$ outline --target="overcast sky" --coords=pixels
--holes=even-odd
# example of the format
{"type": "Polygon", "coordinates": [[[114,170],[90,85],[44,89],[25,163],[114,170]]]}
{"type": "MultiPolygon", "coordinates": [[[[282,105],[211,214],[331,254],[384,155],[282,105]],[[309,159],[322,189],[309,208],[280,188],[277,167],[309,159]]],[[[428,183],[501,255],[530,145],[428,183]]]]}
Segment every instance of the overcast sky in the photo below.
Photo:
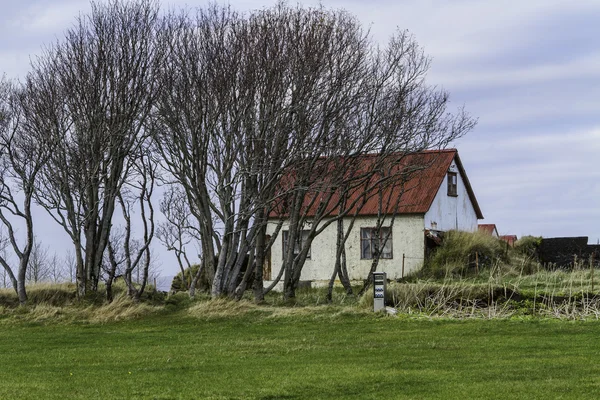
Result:
{"type": "MultiPolygon", "coordinates": [[[[482,1],[478,0],[334,1],[322,0],[327,8],[344,8],[357,16],[372,32],[375,39],[383,44],[397,28],[408,29],[433,60],[428,82],[449,90],[453,107],[463,106],[478,119],[477,128],[455,143],[484,215],[483,223],[496,223],[500,234],[556,236],[587,236],[594,244],[600,237],[600,25],[600,1],[540,0],[482,1]]],[[[89,11],[88,0],[0,0],[0,74],[4,73],[10,78],[24,77],[28,69],[29,59],[39,53],[42,46],[62,37],[64,31],[73,24],[78,13],[89,11]]],[[[48,220],[46,226],[38,227],[38,233],[45,244],[58,247],[61,235],[53,232],[59,229],[48,220]]],[[[237,10],[249,10],[274,5],[274,0],[230,1],[237,10]]],[[[162,1],[164,8],[186,4],[191,7],[206,6],[206,1],[162,1]]],[[[160,250],[165,274],[174,271],[172,259],[160,250]]],[[[316,1],[303,1],[303,5],[316,5],[316,1]]]]}

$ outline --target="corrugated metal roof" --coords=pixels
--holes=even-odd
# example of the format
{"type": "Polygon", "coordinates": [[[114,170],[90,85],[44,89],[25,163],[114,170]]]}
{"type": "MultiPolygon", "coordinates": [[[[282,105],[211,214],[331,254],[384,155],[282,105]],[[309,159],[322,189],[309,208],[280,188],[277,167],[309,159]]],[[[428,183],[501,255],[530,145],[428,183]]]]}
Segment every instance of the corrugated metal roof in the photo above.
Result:
{"type": "Polygon", "coordinates": [[[479,224],[478,227],[478,231],[487,234],[492,235],[494,232],[495,230],[497,233],[497,229],[495,224],[479,224]]]}
{"type": "MultiPolygon", "coordinates": [[[[366,216],[378,214],[381,200],[383,214],[423,214],[428,211],[454,159],[478,218],[483,219],[482,214],[459,157],[456,149],[446,149],[407,154],[394,154],[386,157],[387,164],[383,163],[384,167],[377,170],[385,171],[372,177],[368,193],[365,192],[365,185],[356,188],[349,195],[346,204],[356,203],[348,214],[366,216]],[[384,173],[388,176],[394,176],[383,188],[372,184],[382,177],[384,173]]],[[[330,194],[327,210],[329,215],[337,215],[338,211],[339,193],[331,193],[330,189],[322,189],[328,186],[322,182],[311,185],[304,202],[304,210],[308,209],[307,216],[314,216],[320,201],[324,202],[330,194]],[[316,196],[318,201],[312,201],[316,196]]],[[[359,156],[356,161],[358,166],[353,173],[357,174],[372,169],[375,163],[381,163],[381,158],[374,155],[359,156]]],[[[275,218],[287,215],[285,208],[280,205],[276,210],[270,213],[269,217],[275,218]]],[[[281,180],[293,184],[293,179],[288,175],[281,180]]]]}

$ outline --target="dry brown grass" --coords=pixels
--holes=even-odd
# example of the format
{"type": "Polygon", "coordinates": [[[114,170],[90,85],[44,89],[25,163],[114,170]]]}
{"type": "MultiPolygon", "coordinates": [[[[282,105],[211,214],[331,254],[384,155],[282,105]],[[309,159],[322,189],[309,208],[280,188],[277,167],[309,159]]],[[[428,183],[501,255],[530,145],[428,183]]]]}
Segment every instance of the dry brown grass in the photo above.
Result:
{"type": "MultiPolygon", "coordinates": [[[[569,320],[600,319],[600,289],[598,284],[592,285],[592,278],[600,276],[600,272],[582,268],[569,271],[561,270],[550,271],[542,270],[533,274],[523,275],[513,269],[509,271],[498,266],[469,279],[419,280],[400,283],[393,282],[389,284],[386,293],[386,304],[395,307],[400,314],[433,317],[468,318],[491,318],[536,317],[564,319],[569,320]]],[[[371,309],[373,305],[372,295],[369,291],[359,302],[362,307],[371,309]]]]}
{"type": "Polygon", "coordinates": [[[162,307],[149,305],[141,302],[135,302],[124,293],[120,293],[111,303],[106,303],[99,307],[91,306],[87,307],[85,310],[88,314],[88,320],[93,323],[101,323],[124,320],[136,319],[161,311],[162,307]]]}
{"type": "Polygon", "coordinates": [[[44,323],[59,322],[64,323],[74,322],[103,323],[115,321],[135,319],[161,311],[164,307],[151,305],[141,302],[135,302],[122,291],[117,294],[113,301],[109,303],[105,301],[100,304],[85,302],[77,302],[74,284],[44,284],[32,286],[29,291],[29,300],[27,305],[18,307],[18,300],[14,292],[4,290],[0,293],[1,301],[8,299],[0,308],[0,316],[2,321],[9,322],[14,319],[44,323]]]}
{"type": "MultiPolygon", "coordinates": [[[[71,305],[77,300],[76,285],[73,283],[38,283],[27,286],[28,305],[43,305],[66,306],[71,305]]],[[[6,307],[15,307],[19,305],[18,297],[13,289],[0,289],[0,303],[6,307]]]]}

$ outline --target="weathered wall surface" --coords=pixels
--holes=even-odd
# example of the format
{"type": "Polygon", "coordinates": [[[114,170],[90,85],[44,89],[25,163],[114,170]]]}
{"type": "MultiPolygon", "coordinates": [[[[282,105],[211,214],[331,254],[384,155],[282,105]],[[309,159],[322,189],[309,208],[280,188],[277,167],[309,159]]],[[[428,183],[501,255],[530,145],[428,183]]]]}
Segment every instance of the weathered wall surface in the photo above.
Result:
{"type": "MultiPolygon", "coordinates": [[[[380,259],[377,270],[386,272],[389,279],[397,279],[402,277],[402,265],[403,253],[405,257],[404,274],[417,269],[422,265],[424,254],[424,228],[422,215],[398,215],[395,220],[392,232],[392,247],[393,259],[380,259]]],[[[322,281],[330,280],[335,263],[337,228],[337,223],[335,222],[330,225],[318,236],[314,240],[311,247],[311,258],[306,260],[301,276],[301,280],[322,281]]],[[[376,217],[358,217],[346,244],[346,255],[348,272],[351,280],[361,280],[366,278],[372,262],[370,259],[361,259],[360,236],[360,228],[376,227],[376,217]]],[[[283,254],[282,234],[280,232],[271,250],[272,276],[275,277],[281,267],[283,254]]],[[[267,229],[267,234],[271,234],[275,230],[276,222],[271,222],[267,229]]],[[[349,226],[349,219],[344,221],[345,227],[349,226]]],[[[288,224],[284,224],[282,231],[287,229],[288,224]]],[[[389,226],[388,222],[383,226],[389,226]]]]}
{"type": "Polygon", "coordinates": [[[477,216],[470,199],[462,178],[454,161],[450,167],[450,171],[458,173],[457,178],[457,196],[448,196],[447,185],[447,181],[448,177],[446,176],[439,189],[429,210],[425,215],[424,222],[426,229],[439,230],[439,231],[458,230],[473,232],[477,230],[478,224],[477,216]]]}

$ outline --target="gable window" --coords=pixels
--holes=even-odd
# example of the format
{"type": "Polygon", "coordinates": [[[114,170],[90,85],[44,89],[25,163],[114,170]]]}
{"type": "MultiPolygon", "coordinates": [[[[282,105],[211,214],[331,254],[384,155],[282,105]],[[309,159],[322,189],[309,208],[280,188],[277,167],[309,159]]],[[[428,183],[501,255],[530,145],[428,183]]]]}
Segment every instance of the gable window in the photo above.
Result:
{"type": "MultiPolygon", "coordinates": [[[[302,230],[297,237],[294,245],[293,252],[294,256],[298,255],[303,247],[305,246],[308,239],[309,234],[310,230],[302,230]]],[[[283,252],[282,253],[284,258],[288,247],[289,237],[289,230],[283,230],[282,233],[283,252]]],[[[308,252],[306,258],[309,259],[311,258],[311,249],[309,246],[308,252]]]]}
{"type": "Polygon", "coordinates": [[[392,232],[390,227],[383,227],[379,229],[375,228],[361,228],[361,259],[373,259],[377,252],[380,252],[379,257],[381,259],[393,259],[392,246],[392,232]]]}
{"type": "Polygon", "coordinates": [[[457,173],[455,172],[448,172],[447,176],[448,188],[448,196],[457,196],[457,173]]]}

